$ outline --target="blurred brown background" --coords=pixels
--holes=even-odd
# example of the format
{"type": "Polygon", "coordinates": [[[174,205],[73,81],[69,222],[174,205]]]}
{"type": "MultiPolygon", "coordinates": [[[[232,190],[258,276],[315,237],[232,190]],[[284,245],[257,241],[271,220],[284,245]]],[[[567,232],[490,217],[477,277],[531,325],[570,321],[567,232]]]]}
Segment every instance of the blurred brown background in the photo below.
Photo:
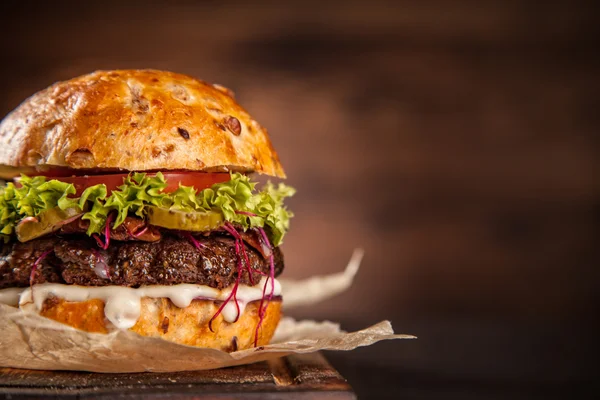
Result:
{"type": "Polygon", "coordinates": [[[598,308],[599,275],[596,254],[599,202],[597,153],[599,73],[598,26],[593,2],[437,1],[419,2],[235,2],[96,2],[37,5],[4,1],[1,14],[0,115],[5,115],[26,97],[52,83],[98,69],[157,68],[185,73],[233,88],[241,104],[269,130],[297,196],[288,203],[296,215],[284,246],[289,278],[341,271],[357,245],[367,251],[355,286],[346,293],[319,306],[293,311],[296,316],[341,321],[347,329],[359,328],[382,319],[391,319],[397,331],[419,334],[419,341],[386,343],[345,355],[329,355],[363,397],[380,384],[381,394],[406,395],[437,384],[441,393],[471,388],[474,381],[486,394],[502,386],[511,395],[539,389],[546,395],[592,380],[591,351],[598,308]],[[356,372],[370,362],[372,375],[356,372]]]}

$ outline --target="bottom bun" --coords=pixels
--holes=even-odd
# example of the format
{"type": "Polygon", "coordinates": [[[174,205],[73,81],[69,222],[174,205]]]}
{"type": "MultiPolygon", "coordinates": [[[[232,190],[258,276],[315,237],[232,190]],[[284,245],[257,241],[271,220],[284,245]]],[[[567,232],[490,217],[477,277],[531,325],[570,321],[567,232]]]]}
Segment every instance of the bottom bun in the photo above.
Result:
{"type": "MultiPolygon", "coordinates": [[[[230,352],[254,347],[255,332],[259,319],[258,312],[260,301],[249,302],[236,323],[228,323],[220,314],[212,321],[212,332],[208,325],[210,320],[216,313],[221,304],[210,300],[193,300],[189,306],[184,308],[177,307],[167,298],[155,298],[143,297],[141,301],[141,314],[135,325],[130,330],[143,336],[158,337],[180,344],[215,349],[230,352]]],[[[104,315],[104,302],[96,298],[81,302],[71,302],[55,297],[46,300],[40,313],[43,316],[84,331],[98,333],[107,333],[113,328],[104,315]]],[[[259,331],[257,346],[269,344],[281,317],[281,301],[273,299],[269,304],[259,331]]]]}

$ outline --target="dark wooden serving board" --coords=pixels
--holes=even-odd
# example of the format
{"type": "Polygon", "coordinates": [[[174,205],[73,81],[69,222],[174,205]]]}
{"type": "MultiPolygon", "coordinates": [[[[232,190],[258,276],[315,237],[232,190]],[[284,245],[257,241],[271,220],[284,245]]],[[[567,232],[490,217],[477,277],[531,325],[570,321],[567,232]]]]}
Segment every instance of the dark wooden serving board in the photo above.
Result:
{"type": "Polygon", "coordinates": [[[0,368],[0,397],[13,399],[38,397],[43,398],[127,398],[131,399],[152,398],[195,399],[254,398],[327,399],[356,399],[353,391],[345,380],[326,360],[321,353],[293,355],[273,361],[216,370],[167,373],[99,374],[99,373],[64,371],[42,371],[6,368],[0,368]]]}

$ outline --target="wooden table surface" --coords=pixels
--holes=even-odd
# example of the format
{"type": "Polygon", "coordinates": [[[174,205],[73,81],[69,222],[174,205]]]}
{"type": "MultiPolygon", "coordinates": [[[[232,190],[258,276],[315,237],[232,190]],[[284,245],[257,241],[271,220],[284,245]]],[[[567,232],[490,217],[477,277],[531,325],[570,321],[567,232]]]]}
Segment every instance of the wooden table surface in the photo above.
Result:
{"type": "Polygon", "coordinates": [[[305,399],[354,399],[355,395],[347,382],[326,360],[320,353],[302,355],[294,355],[272,361],[216,370],[169,373],[102,374],[87,372],[59,371],[42,371],[6,368],[0,368],[0,397],[13,399],[30,398],[57,398],[110,399],[116,397],[134,399],[151,398],[192,399],[255,398],[265,399],[276,398],[305,399]]]}

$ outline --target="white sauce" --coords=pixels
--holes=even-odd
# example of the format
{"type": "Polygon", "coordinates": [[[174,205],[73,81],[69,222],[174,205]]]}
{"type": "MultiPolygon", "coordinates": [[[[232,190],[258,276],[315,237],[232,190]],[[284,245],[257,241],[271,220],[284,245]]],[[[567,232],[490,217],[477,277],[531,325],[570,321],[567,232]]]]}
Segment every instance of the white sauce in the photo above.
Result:
{"type": "MultiPolygon", "coordinates": [[[[233,286],[222,290],[215,289],[205,285],[183,284],[168,286],[156,285],[133,288],[118,286],[107,286],[91,287],[72,285],[45,283],[36,285],[31,288],[12,288],[0,290],[0,303],[14,306],[32,304],[39,312],[48,296],[55,296],[71,302],[79,302],[91,299],[101,299],[105,304],[105,316],[113,325],[120,329],[128,329],[134,326],[141,314],[141,297],[162,298],[169,298],[177,307],[185,308],[196,298],[225,301],[231,293],[233,286]]],[[[267,283],[266,295],[270,294],[271,284],[264,276],[260,283],[254,286],[239,285],[236,296],[240,314],[244,311],[247,304],[252,301],[260,300],[263,296],[263,287],[267,283]]],[[[234,322],[238,316],[236,303],[232,297],[222,311],[223,318],[229,322],[234,322]]],[[[273,296],[281,296],[281,284],[275,279],[273,296]]]]}

